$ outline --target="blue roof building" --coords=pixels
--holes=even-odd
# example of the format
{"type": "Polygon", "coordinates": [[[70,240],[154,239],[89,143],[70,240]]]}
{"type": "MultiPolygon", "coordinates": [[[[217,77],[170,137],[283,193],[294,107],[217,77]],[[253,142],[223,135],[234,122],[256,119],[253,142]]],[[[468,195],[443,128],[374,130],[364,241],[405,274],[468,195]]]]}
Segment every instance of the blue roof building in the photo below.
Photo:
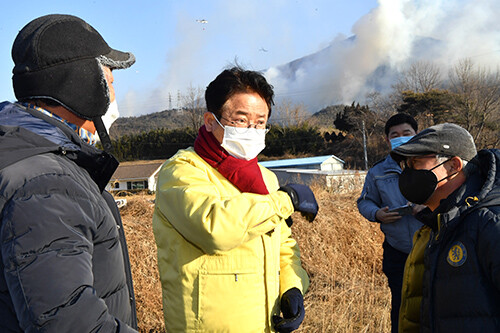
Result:
{"type": "Polygon", "coordinates": [[[321,156],[301,158],[289,159],[277,160],[260,162],[261,165],[267,168],[272,169],[282,168],[289,169],[309,169],[325,171],[335,171],[342,170],[344,166],[345,162],[339,158],[333,155],[324,155],[326,156],[321,156]]]}
{"type": "Polygon", "coordinates": [[[320,156],[304,158],[287,159],[259,162],[259,164],[269,169],[275,173],[281,186],[290,183],[300,183],[308,185],[315,183],[322,183],[329,187],[334,187],[339,190],[357,188],[363,184],[366,171],[350,170],[345,170],[344,167],[345,162],[341,159],[333,155],[328,155],[324,156],[320,156]]]}

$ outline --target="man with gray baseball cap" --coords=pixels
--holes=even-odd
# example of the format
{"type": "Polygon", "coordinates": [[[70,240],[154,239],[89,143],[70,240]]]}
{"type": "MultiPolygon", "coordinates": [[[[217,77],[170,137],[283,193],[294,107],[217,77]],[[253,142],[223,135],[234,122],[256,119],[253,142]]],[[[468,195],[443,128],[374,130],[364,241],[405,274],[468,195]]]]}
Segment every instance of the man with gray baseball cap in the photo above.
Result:
{"type": "Polygon", "coordinates": [[[95,29],[78,17],[67,15],[46,15],[33,20],[20,30],[12,46],[13,72],[13,87],[18,102],[0,102],[0,332],[136,332],[137,322],[129,259],[119,212],[112,196],[104,189],[119,163],[109,152],[112,147],[102,118],[116,112],[112,70],[130,67],[135,61],[133,54],[112,49],[95,29]],[[95,148],[96,130],[106,151],[95,148]]]}
{"type": "Polygon", "coordinates": [[[500,332],[500,151],[496,149],[485,149],[478,151],[469,132],[456,124],[444,123],[427,128],[402,145],[391,151],[391,155],[404,168],[399,178],[399,187],[403,195],[410,201],[428,207],[415,216],[425,225],[414,235],[414,245],[406,263],[400,313],[399,332],[471,332],[475,331],[500,332]]]}

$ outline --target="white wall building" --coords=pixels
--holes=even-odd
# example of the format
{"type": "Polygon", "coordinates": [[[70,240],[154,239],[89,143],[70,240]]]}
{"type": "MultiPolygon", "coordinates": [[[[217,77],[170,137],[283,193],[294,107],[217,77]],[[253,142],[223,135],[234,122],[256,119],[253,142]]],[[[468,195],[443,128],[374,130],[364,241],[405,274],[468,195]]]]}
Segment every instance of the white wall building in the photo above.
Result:
{"type": "Polygon", "coordinates": [[[152,160],[148,161],[140,161],[122,162],[112,176],[109,183],[106,187],[107,190],[111,192],[128,191],[134,191],[145,190],[156,191],[157,175],[165,160],[152,160]]]}
{"type": "Polygon", "coordinates": [[[320,156],[304,158],[277,160],[260,162],[261,165],[269,169],[275,173],[281,186],[290,183],[299,183],[309,185],[313,183],[322,183],[329,187],[333,187],[337,189],[344,189],[348,190],[359,187],[363,182],[367,171],[349,170],[344,169],[345,162],[339,158],[333,155],[320,156]]]}

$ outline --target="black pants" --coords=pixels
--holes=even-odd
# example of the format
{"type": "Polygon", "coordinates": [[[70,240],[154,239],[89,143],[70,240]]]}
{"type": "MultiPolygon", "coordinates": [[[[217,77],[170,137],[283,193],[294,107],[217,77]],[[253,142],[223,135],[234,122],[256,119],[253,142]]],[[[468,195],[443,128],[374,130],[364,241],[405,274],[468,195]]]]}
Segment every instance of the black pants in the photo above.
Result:
{"type": "Polygon", "coordinates": [[[405,264],[408,254],[400,251],[394,248],[384,241],[383,246],[383,271],[387,278],[392,297],[391,304],[391,333],[398,333],[398,328],[399,310],[401,302],[401,293],[404,269],[405,264]]]}

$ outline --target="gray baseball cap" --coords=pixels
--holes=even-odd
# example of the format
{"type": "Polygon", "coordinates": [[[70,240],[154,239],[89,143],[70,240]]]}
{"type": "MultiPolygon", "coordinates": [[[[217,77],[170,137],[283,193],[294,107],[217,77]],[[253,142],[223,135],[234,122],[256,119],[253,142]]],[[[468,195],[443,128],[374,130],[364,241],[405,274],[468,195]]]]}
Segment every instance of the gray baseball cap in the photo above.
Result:
{"type": "Polygon", "coordinates": [[[393,159],[399,162],[408,157],[429,155],[433,154],[453,157],[458,156],[464,160],[469,161],[477,155],[476,147],[473,138],[469,132],[458,125],[451,123],[443,123],[427,128],[416,135],[406,143],[392,150],[390,154],[393,159]]]}

